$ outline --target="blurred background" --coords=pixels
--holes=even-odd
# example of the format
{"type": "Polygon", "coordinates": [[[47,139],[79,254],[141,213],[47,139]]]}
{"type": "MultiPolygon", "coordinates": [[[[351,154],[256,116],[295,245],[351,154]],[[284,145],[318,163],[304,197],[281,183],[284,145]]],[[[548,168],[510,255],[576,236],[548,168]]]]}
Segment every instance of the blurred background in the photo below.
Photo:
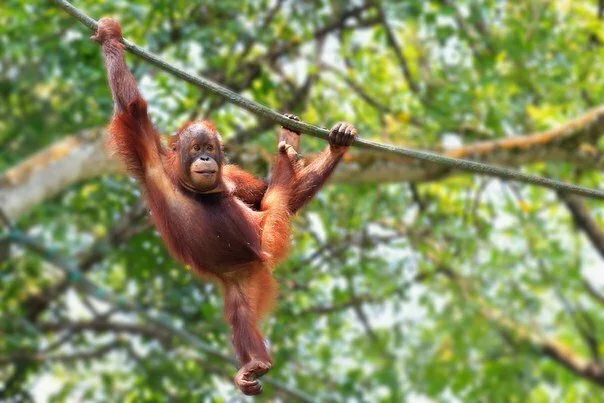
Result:
{"type": "MultiPolygon", "coordinates": [[[[456,172],[438,166],[354,149],[320,196],[295,218],[292,256],[275,273],[282,287],[277,310],[262,323],[276,360],[260,401],[559,402],[604,401],[604,206],[602,202],[561,195],[550,190],[456,172]]],[[[604,0],[511,1],[477,0],[337,1],[339,0],[73,1],[93,18],[112,15],[121,21],[125,36],[178,66],[214,80],[278,111],[297,113],[304,121],[327,127],[342,119],[354,123],[365,138],[508,166],[594,188],[602,187],[604,160],[604,0]]],[[[14,227],[43,246],[37,254],[7,236],[13,234],[3,222],[0,238],[0,401],[72,402],[245,401],[230,382],[236,368],[226,358],[234,356],[223,315],[220,291],[171,259],[149,220],[138,187],[104,151],[105,128],[113,111],[99,46],[88,39],[91,31],[45,0],[7,1],[0,8],[0,207],[14,227]],[[139,311],[106,300],[104,290],[138,304],[139,311]],[[148,319],[144,313],[161,314],[172,328],[148,319]],[[104,289],[78,287],[85,277],[104,289]]],[[[279,128],[128,55],[128,62],[149,102],[155,125],[168,136],[193,116],[214,119],[226,142],[230,160],[263,177],[267,173],[279,128]]],[[[304,136],[304,155],[311,155],[325,146],[324,142],[304,136]]]]}

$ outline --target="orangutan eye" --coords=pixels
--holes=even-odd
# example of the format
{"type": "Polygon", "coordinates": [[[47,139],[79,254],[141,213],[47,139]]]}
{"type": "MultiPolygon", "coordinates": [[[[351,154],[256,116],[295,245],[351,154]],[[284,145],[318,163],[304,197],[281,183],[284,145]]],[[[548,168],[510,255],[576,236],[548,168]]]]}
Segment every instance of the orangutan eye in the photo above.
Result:
{"type": "Polygon", "coordinates": [[[197,152],[201,150],[199,149],[201,149],[199,145],[197,145],[197,144],[193,146],[193,150],[197,152]]]}
{"type": "Polygon", "coordinates": [[[209,145],[206,147],[207,151],[211,151],[210,152],[214,150],[214,146],[213,145],[209,145]]]}

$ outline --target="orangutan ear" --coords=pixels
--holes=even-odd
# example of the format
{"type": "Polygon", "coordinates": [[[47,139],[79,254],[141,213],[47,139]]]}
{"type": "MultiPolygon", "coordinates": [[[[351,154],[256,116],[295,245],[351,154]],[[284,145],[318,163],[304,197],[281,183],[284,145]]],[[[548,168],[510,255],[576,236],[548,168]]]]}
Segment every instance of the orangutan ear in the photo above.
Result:
{"type": "Polygon", "coordinates": [[[169,138],[169,140],[168,145],[170,150],[173,152],[175,152],[177,151],[178,143],[178,139],[179,141],[178,135],[174,135],[169,138]]]}

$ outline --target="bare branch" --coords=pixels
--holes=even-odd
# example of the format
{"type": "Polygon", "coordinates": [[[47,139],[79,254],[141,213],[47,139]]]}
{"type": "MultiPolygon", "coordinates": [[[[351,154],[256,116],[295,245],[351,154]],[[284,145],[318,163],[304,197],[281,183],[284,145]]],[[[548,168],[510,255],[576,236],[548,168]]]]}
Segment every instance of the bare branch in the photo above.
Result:
{"type": "Polygon", "coordinates": [[[326,63],[322,63],[321,67],[331,72],[344,82],[351,89],[366,103],[374,108],[381,113],[392,113],[392,110],[389,105],[384,104],[379,101],[373,96],[367,93],[367,92],[364,88],[354,81],[346,74],[337,68],[333,66],[326,63]]]}
{"type": "Polygon", "coordinates": [[[604,231],[598,224],[592,216],[585,202],[576,196],[562,193],[558,193],[559,198],[564,202],[570,213],[576,226],[585,233],[585,234],[602,258],[604,258],[604,231]]]}
{"type": "MultiPolygon", "coordinates": [[[[507,138],[493,141],[473,143],[445,153],[447,156],[484,162],[495,165],[514,167],[537,162],[567,162],[590,169],[604,169],[604,155],[600,154],[594,146],[604,133],[604,105],[593,110],[556,128],[543,132],[507,138]]],[[[345,159],[345,163],[335,174],[335,181],[349,183],[376,183],[406,181],[419,182],[439,180],[459,172],[451,169],[394,155],[365,151],[361,154],[351,154],[345,159]]]]}
{"type": "MultiPolygon", "coordinates": [[[[143,203],[139,202],[130,210],[118,222],[108,233],[107,235],[96,240],[90,248],[80,254],[76,259],[81,270],[84,273],[88,272],[93,266],[104,258],[108,250],[116,247],[122,244],[135,235],[151,227],[150,221],[145,219],[140,225],[136,225],[146,217],[146,210],[143,203]]],[[[42,312],[46,310],[52,301],[56,299],[66,291],[70,286],[70,280],[66,278],[27,298],[23,303],[23,308],[26,316],[30,321],[34,322],[42,312]]]]}
{"type": "Polygon", "coordinates": [[[301,311],[297,315],[321,315],[335,313],[362,305],[366,303],[371,303],[383,301],[383,299],[375,297],[371,295],[359,295],[350,298],[346,301],[337,304],[331,305],[320,305],[309,308],[301,311]]]}
{"type": "Polygon", "coordinates": [[[34,206],[58,194],[71,184],[95,177],[110,172],[115,172],[118,168],[116,161],[109,159],[104,146],[104,129],[98,128],[83,131],[76,135],[68,137],[35,154],[4,173],[0,178],[0,204],[9,218],[14,220],[34,206]]]}
{"type": "Polygon", "coordinates": [[[399,63],[403,75],[411,91],[417,95],[419,92],[419,87],[412,75],[406,58],[401,47],[399,45],[386,17],[383,9],[379,1],[375,1],[375,6],[378,11],[379,19],[385,31],[388,44],[392,49],[399,63]]]}
{"type": "Polygon", "coordinates": [[[490,53],[494,53],[494,50],[489,40],[489,34],[486,26],[483,20],[469,27],[466,23],[465,19],[459,10],[458,7],[449,0],[440,0],[441,3],[453,9],[454,13],[454,18],[459,29],[465,36],[467,40],[474,57],[478,57],[481,55],[482,51],[481,47],[486,49],[490,53]]]}
{"type": "MultiPolygon", "coordinates": [[[[87,136],[76,135],[60,141],[7,171],[0,179],[0,203],[9,219],[14,220],[40,203],[54,196],[73,184],[119,170],[119,165],[107,155],[102,138],[91,142],[80,139],[87,136]]],[[[540,162],[568,162],[587,169],[604,169],[604,157],[594,147],[604,132],[604,106],[600,106],[561,126],[544,132],[519,136],[488,142],[473,143],[446,153],[449,156],[466,158],[506,166],[517,166],[540,162]]],[[[455,173],[452,169],[433,164],[414,161],[408,158],[366,151],[361,154],[349,154],[335,174],[334,182],[356,183],[419,182],[439,180],[455,173]]],[[[273,124],[263,119],[257,127],[235,136],[234,142],[245,136],[253,136],[270,128],[273,124]]],[[[302,102],[306,89],[300,88],[300,93],[292,95],[291,102],[302,102]]],[[[103,129],[90,129],[101,134],[103,129]]],[[[289,104],[282,107],[288,108],[289,104]]]]}
{"type": "Polygon", "coordinates": [[[32,362],[55,361],[66,363],[83,360],[90,360],[99,359],[109,352],[124,347],[124,341],[115,341],[91,350],[68,354],[48,354],[37,352],[20,352],[8,355],[7,357],[0,357],[0,364],[8,364],[18,362],[32,362]]]}
{"type": "Polygon", "coordinates": [[[85,331],[89,331],[103,333],[111,332],[112,333],[124,333],[133,334],[160,341],[164,345],[168,345],[172,337],[171,334],[164,329],[150,324],[139,324],[95,319],[90,321],[64,322],[40,322],[37,326],[41,331],[48,333],[68,331],[67,332],[79,333],[85,331]]]}
{"type": "Polygon", "coordinates": [[[599,362],[586,359],[561,342],[546,337],[533,327],[526,327],[509,318],[503,311],[490,307],[484,298],[474,294],[468,280],[460,276],[450,268],[441,271],[457,285],[463,298],[474,307],[483,317],[496,326],[505,330],[511,337],[515,344],[526,344],[531,346],[535,351],[539,351],[551,358],[575,374],[598,385],[604,385],[604,366],[599,362]]]}
{"type": "Polygon", "coordinates": [[[583,282],[584,287],[588,293],[592,298],[593,299],[600,304],[604,305],[604,294],[603,294],[594,287],[588,280],[584,279],[583,282]]]}

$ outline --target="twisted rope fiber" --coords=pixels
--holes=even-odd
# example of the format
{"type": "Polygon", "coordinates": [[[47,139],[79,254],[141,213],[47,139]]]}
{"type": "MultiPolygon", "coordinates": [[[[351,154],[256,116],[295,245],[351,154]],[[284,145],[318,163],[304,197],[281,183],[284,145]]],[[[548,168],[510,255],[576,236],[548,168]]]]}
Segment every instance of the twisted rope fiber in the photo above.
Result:
{"type": "MultiPolygon", "coordinates": [[[[365,149],[379,151],[425,161],[464,171],[476,173],[494,177],[522,182],[548,188],[562,192],[575,194],[596,199],[604,200],[604,190],[593,189],[566,183],[561,181],[523,173],[516,170],[491,165],[469,160],[459,159],[427,151],[418,150],[381,143],[361,138],[357,138],[353,146],[365,149]]],[[[306,133],[312,136],[326,140],[330,131],[326,129],[299,121],[294,121],[275,111],[261,104],[240,95],[231,90],[203,77],[194,75],[169,64],[153,54],[129,41],[124,39],[124,43],[127,50],[163,70],[189,83],[223,97],[229,102],[249,111],[254,114],[280,124],[292,130],[306,133]]],[[[65,0],[53,0],[54,3],[92,30],[96,32],[98,25],[96,21],[65,0]]]]}

